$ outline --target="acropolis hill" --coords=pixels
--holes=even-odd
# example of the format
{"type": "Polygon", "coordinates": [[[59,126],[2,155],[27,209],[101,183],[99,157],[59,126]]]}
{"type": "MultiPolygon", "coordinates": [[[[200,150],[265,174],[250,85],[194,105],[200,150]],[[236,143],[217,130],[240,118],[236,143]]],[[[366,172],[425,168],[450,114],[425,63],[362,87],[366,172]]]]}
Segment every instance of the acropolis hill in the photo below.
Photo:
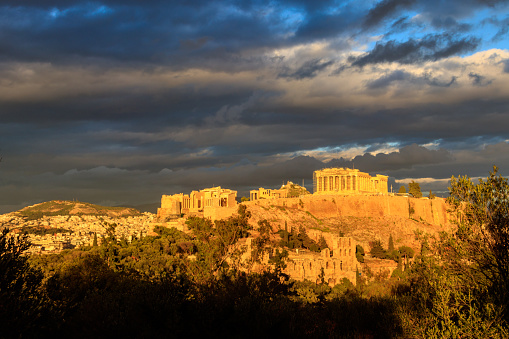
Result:
{"type": "MultiPolygon", "coordinates": [[[[259,221],[268,220],[274,233],[287,227],[293,231],[304,227],[311,238],[316,241],[323,236],[334,254],[334,258],[330,253],[315,254],[304,251],[290,252],[292,263],[285,272],[297,280],[308,279],[313,280],[324,268],[327,281],[332,285],[344,277],[354,282],[355,278],[354,271],[363,269],[355,259],[355,248],[358,243],[369,253],[371,241],[378,240],[387,248],[389,239],[392,235],[395,247],[408,246],[418,253],[421,245],[416,238],[416,233],[421,232],[435,235],[442,231],[449,231],[452,226],[450,222],[445,199],[441,198],[428,199],[390,194],[387,189],[387,176],[379,175],[372,177],[368,174],[353,169],[333,168],[314,172],[314,194],[302,194],[296,197],[289,197],[290,187],[295,191],[297,185],[289,182],[279,189],[268,189],[262,188],[250,191],[250,201],[243,202],[251,216],[249,222],[256,231],[259,221]]],[[[230,216],[236,212],[235,191],[216,187],[183,195],[163,196],[157,218],[168,226],[185,230],[184,217],[193,215],[209,217],[213,220],[230,216]]],[[[395,262],[370,261],[371,269],[392,271],[396,266],[395,262]]],[[[279,235],[273,235],[273,240],[278,240],[279,235]]],[[[250,243],[249,238],[246,244],[249,248],[250,243]]]]}
{"type": "MultiPolygon", "coordinates": [[[[450,229],[451,225],[445,200],[437,197],[433,199],[424,198],[418,199],[408,196],[389,193],[387,186],[387,176],[377,175],[373,177],[357,169],[329,168],[313,172],[315,193],[311,194],[303,188],[290,182],[278,189],[269,189],[261,188],[251,191],[250,201],[242,202],[252,214],[251,222],[254,228],[261,219],[270,220],[274,228],[281,230],[285,222],[316,229],[323,228],[344,228],[342,232],[355,237],[364,244],[378,237],[383,242],[387,242],[391,230],[395,237],[404,235],[405,242],[415,243],[414,230],[419,229],[432,233],[450,229]],[[299,192],[300,187],[301,195],[289,197],[290,190],[299,192]],[[346,229],[352,220],[357,220],[357,225],[346,229]],[[315,224],[316,219],[320,219],[320,224],[315,224]]],[[[184,225],[176,221],[182,216],[193,215],[207,217],[213,220],[228,217],[237,211],[236,191],[219,187],[215,187],[185,194],[163,195],[157,215],[161,222],[166,221],[173,225],[184,225]]]]}

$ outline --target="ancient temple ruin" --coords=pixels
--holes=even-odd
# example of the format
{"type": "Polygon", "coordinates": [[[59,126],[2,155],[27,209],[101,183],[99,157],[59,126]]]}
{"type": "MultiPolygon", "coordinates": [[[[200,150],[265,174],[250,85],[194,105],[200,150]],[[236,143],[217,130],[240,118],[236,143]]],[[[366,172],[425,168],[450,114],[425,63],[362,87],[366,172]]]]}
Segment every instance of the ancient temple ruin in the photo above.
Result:
{"type": "Polygon", "coordinates": [[[270,189],[260,188],[257,190],[251,190],[250,193],[250,201],[253,201],[261,199],[283,198],[286,198],[288,194],[288,190],[286,189],[270,189]]]}
{"type": "Polygon", "coordinates": [[[304,250],[290,251],[286,269],[283,271],[295,280],[307,280],[320,283],[320,276],[323,276],[324,281],[331,286],[340,283],[343,278],[346,278],[356,285],[356,272],[361,269],[359,264],[356,259],[356,242],[350,237],[330,236],[334,237],[329,245],[331,249],[327,248],[323,250],[320,254],[304,250]]]}
{"type": "Polygon", "coordinates": [[[236,196],[237,198],[237,191],[222,188],[219,186],[217,187],[208,188],[198,191],[193,191],[189,194],[185,194],[181,193],[172,195],[163,195],[161,201],[161,208],[158,209],[157,214],[159,219],[173,219],[178,218],[184,215],[192,215],[204,217],[215,216],[219,210],[220,214],[230,215],[236,211],[237,205],[236,196]]]}
{"type": "Polygon", "coordinates": [[[373,177],[367,173],[359,171],[358,169],[338,168],[327,168],[315,171],[313,174],[313,194],[388,194],[388,176],[378,174],[373,177]]]}

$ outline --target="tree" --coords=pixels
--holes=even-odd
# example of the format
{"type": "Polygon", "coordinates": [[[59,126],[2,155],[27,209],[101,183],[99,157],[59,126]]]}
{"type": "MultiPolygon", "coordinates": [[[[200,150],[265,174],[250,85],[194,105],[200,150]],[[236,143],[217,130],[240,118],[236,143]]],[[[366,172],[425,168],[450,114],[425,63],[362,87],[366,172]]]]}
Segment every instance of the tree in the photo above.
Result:
{"type": "Polygon", "coordinates": [[[400,256],[400,252],[399,251],[395,249],[392,235],[390,235],[389,240],[387,253],[387,257],[397,262],[398,261],[400,256]]]}
{"type": "Polygon", "coordinates": [[[422,194],[419,183],[417,183],[412,180],[411,184],[410,182],[409,184],[409,188],[408,192],[414,197],[417,198],[421,198],[422,196],[422,194]]]}
{"type": "Polygon", "coordinates": [[[497,174],[498,170],[495,166],[487,180],[480,179],[477,185],[468,177],[451,178],[448,201],[458,229],[452,234],[443,233],[437,238],[427,235],[421,235],[421,254],[412,267],[412,290],[406,312],[413,315],[415,329],[420,327],[418,336],[427,337],[470,337],[473,333],[480,338],[507,338],[509,334],[509,253],[509,185],[507,179],[497,174]]]}
{"type": "Polygon", "coordinates": [[[415,253],[413,249],[411,247],[405,246],[400,246],[398,249],[402,257],[404,256],[408,258],[413,258],[415,253]]]}
{"type": "Polygon", "coordinates": [[[388,248],[388,252],[391,253],[395,250],[394,245],[393,238],[391,234],[389,238],[388,248]]]}
{"type": "Polygon", "coordinates": [[[435,193],[434,195],[430,189],[428,197],[430,199],[434,199],[436,197],[435,193]]]}
{"type": "Polygon", "coordinates": [[[10,235],[7,228],[0,231],[0,327],[2,331],[1,337],[8,337],[37,336],[37,332],[41,335],[40,330],[41,326],[49,321],[49,310],[47,307],[47,300],[42,287],[42,283],[43,275],[41,271],[29,266],[28,259],[23,253],[31,246],[27,235],[10,235]]]}
{"type": "Polygon", "coordinates": [[[370,252],[372,256],[372,257],[376,258],[385,259],[387,256],[387,252],[383,247],[380,240],[375,240],[377,241],[372,242],[371,246],[371,250],[370,252]]]}
{"type": "Polygon", "coordinates": [[[403,186],[400,186],[398,193],[404,193],[402,194],[406,193],[406,189],[405,186],[401,185],[403,186]]]}
{"type": "Polygon", "coordinates": [[[299,234],[298,232],[297,238],[300,242],[301,243],[303,248],[305,248],[315,252],[319,252],[321,250],[320,249],[317,243],[309,237],[306,231],[305,227],[301,226],[299,229],[299,234]]]}
{"type": "Polygon", "coordinates": [[[508,180],[498,174],[498,169],[495,165],[487,180],[479,179],[479,184],[474,184],[471,179],[467,177],[451,178],[450,195],[448,202],[456,213],[458,229],[456,234],[458,241],[453,243],[454,254],[462,256],[472,264],[465,266],[460,262],[453,267],[469,279],[469,283],[476,288],[482,288],[490,292],[489,296],[498,305],[504,308],[504,319],[509,322],[509,310],[505,306],[509,304],[509,187],[508,180]]]}
{"type": "Polygon", "coordinates": [[[328,246],[328,245],[324,237],[322,236],[324,235],[320,235],[319,241],[318,242],[318,246],[320,250],[322,250],[329,247],[328,246]]]}
{"type": "Polygon", "coordinates": [[[364,263],[364,258],[365,252],[362,246],[357,244],[356,247],[356,258],[358,262],[363,263],[364,263]]]}
{"type": "Polygon", "coordinates": [[[270,235],[272,232],[272,227],[267,219],[263,219],[258,222],[259,237],[253,239],[252,243],[252,247],[251,256],[253,260],[258,262],[266,250],[265,247],[270,241],[270,235]]]}

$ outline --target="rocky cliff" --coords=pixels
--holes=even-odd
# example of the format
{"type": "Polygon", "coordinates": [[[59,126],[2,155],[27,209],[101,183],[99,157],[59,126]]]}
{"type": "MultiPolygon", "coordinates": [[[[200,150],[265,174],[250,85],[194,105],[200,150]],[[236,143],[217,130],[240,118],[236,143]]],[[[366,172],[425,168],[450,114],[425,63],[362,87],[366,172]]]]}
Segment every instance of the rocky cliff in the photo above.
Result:
{"type": "Polygon", "coordinates": [[[432,234],[437,234],[442,231],[451,231],[453,227],[445,199],[441,198],[430,199],[419,199],[401,196],[371,196],[309,195],[298,198],[276,199],[259,200],[245,203],[252,215],[251,221],[255,228],[259,220],[266,219],[270,221],[275,231],[284,227],[286,221],[288,228],[305,227],[312,237],[318,238],[322,232],[327,239],[327,233],[351,236],[369,252],[369,242],[379,239],[387,247],[389,236],[393,236],[396,247],[406,245],[420,251],[420,245],[415,236],[416,232],[422,232],[432,234]]]}

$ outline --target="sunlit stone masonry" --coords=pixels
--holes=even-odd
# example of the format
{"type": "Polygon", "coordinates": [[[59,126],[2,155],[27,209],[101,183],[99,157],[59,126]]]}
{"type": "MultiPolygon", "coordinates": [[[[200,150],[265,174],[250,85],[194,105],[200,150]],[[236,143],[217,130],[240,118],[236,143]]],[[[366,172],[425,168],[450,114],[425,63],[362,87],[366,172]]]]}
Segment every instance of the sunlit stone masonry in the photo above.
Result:
{"type": "Polygon", "coordinates": [[[237,207],[236,197],[237,191],[222,188],[218,187],[207,188],[199,191],[193,191],[189,194],[185,194],[181,193],[172,195],[163,195],[161,201],[161,208],[158,209],[157,215],[159,219],[169,219],[178,218],[184,215],[193,215],[203,217],[209,217],[213,220],[231,216],[236,211],[237,207]]]}
{"type": "Polygon", "coordinates": [[[318,170],[313,173],[313,194],[332,194],[336,193],[343,194],[388,194],[388,176],[378,174],[373,177],[367,173],[359,171],[358,169],[338,168],[327,168],[318,170]]]}

